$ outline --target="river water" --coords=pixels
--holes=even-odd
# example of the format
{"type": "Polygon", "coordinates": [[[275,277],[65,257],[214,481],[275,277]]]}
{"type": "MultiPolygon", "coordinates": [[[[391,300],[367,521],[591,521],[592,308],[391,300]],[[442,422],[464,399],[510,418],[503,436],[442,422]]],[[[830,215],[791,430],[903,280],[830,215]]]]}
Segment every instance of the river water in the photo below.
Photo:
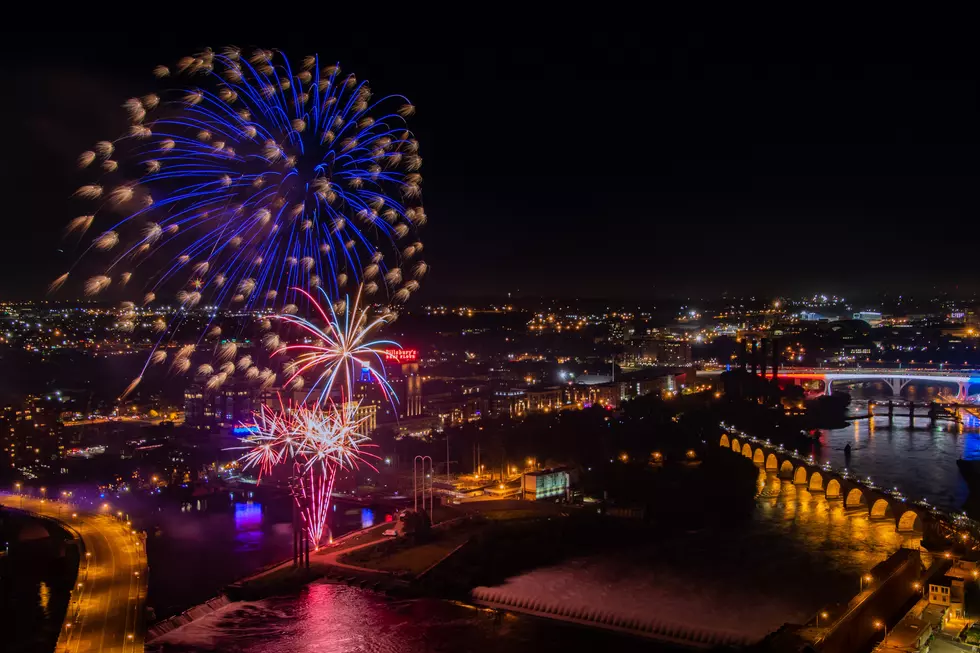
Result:
{"type": "MultiPolygon", "coordinates": [[[[711,527],[601,555],[573,559],[509,579],[498,590],[515,597],[540,599],[573,607],[600,608],[628,617],[656,616],[661,621],[760,638],[787,621],[803,622],[828,603],[848,600],[858,589],[860,576],[902,546],[918,544],[897,534],[893,524],[845,514],[840,504],[760,472],[757,509],[748,524],[711,527]]],[[[172,632],[148,648],[159,651],[223,650],[274,653],[302,650],[329,651],[525,650],[567,641],[569,646],[581,647],[585,638],[597,645],[611,645],[628,650],[663,649],[660,645],[515,615],[498,622],[484,613],[438,601],[426,600],[392,602],[369,591],[319,582],[293,596],[232,605],[211,616],[172,632]]],[[[967,487],[957,472],[956,458],[980,458],[980,433],[975,425],[930,424],[923,418],[911,429],[907,417],[896,416],[890,428],[885,418],[855,420],[849,427],[822,432],[814,454],[821,460],[843,467],[845,444],[851,444],[849,471],[948,509],[960,509],[967,497],[967,487]]],[[[257,520],[254,546],[263,547],[269,530],[257,520]]],[[[868,405],[860,399],[853,402],[852,414],[864,414],[868,405]]]]}

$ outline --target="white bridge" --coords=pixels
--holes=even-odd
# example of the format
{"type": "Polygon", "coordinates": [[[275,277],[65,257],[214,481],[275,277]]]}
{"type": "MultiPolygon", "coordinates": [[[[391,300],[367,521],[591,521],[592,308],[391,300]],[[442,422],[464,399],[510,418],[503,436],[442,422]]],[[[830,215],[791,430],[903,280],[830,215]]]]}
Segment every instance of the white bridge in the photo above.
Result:
{"type": "MultiPolygon", "coordinates": [[[[823,386],[807,388],[811,395],[832,394],[833,382],[852,382],[879,381],[889,386],[894,397],[899,397],[901,392],[909,383],[916,382],[941,383],[955,387],[955,401],[966,401],[969,396],[971,385],[980,385],[980,371],[972,370],[951,371],[901,368],[779,368],[778,375],[779,379],[791,380],[801,385],[808,385],[807,381],[821,381],[823,386]]],[[[698,374],[717,374],[721,371],[705,371],[698,374]]]]}

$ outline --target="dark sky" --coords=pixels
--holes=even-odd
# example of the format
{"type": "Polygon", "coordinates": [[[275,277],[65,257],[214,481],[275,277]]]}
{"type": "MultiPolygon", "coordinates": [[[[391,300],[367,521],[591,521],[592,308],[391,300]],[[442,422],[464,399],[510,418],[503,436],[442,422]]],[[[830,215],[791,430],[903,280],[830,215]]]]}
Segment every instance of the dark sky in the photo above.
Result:
{"type": "Polygon", "coordinates": [[[226,35],[148,34],[142,29],[110,34],[6,34],[8,64],[4,86],[17,100],[2,103],[5,144],[0,168],[5,211],[0,254],[0,298],[38,297],[67,261],[58,251],[60,230],[77,211],[68,197],[81,181],[73,163],[80,150],[123,129],[123,99],[155,89],[151,68],[211,45],[279,47],[295,58],[311,52],[339,60],[380,93],[404,93],[419,107],[412,124],[422,143],[425,203],[430,222],[423,233],[430,270],[420,301],[441,297],[520,293],[643,299],[687,294],[754,293],[976,292],[978,139],[977,58],[960,37],[946,33],[860,29],[847,33],[797,28],[778,31],[673,29],[658,35],[553,30],[552,36],[436,32],[389,40],[365,33],[226,35]]]}

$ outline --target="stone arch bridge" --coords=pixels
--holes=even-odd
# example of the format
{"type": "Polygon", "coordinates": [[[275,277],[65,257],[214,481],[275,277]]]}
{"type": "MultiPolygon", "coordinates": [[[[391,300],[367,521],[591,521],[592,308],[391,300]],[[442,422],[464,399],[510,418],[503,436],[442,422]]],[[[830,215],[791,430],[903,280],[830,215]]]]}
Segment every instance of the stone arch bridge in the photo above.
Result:
{"type": "Polygon", "coordinates": [[[872,520],[891,521],[899,533],[923,534],[926,520],[930,518],[928,509],[907,502],[900,497],[845,476],[838,472],[821,466],[811,459],[804,458],[781,447],[743,438],[725,433],[721,436],[719,445],[753,461],[757,467],[806,489],[813,494],[824,494],[827,500],[841,502],[847,514],[866,515],[872,520]]]}

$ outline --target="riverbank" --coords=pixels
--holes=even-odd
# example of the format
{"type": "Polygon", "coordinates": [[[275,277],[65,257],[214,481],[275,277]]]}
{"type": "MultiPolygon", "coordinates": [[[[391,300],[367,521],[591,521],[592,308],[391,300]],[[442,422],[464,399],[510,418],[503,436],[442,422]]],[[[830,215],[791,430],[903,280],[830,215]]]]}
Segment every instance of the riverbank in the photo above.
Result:
{"type": "Polygon", "coordinates": [[[619,512],[598,504],[568,505],[542,502],[490,501],[437,509],[439,522],[423,537],[386,538],[382,533],[393,525],[384,524],[348,535],[310,555],[310,568],[294,567],[290,560],[228,586],[223,597],[186,613],[166,626],[153,629],[154,636],[163,637],[167,632],[226,609],[230,603],[247,604],[303,594],[321,582],[347,585],[399,600],[453,600],[464,606],[483,601],[495,609],[569,622],[658,640],[670,646],[745,641],[737,634],[701,636],[678,627],[657,630],[644,621],[620,619],[617,614],[603,618],[597,611],[580,618],[559,611],[501,599],[495,602],[477,593],[521,575],[585,556],[616,557],[624,545],[671,539],[691,527],[747,519],[753,506],[754,468],[750,462],[709,452],[696,464],[681,462],[669,467],[635,466],[636,481],[646,483],[649,491],[638,495],[641,508],[619,512]],[[729,499],[719,506],[714,497],[723,491],[729,499]],[[639,518],[615,517],[611,514],[632,514],[639,518]],[[655,504],[657,494],[670,500],[655,504]]]}
{"type": "Polygon", "coordinates": [[[62,632],[78,570],[80,553],[73,535],[53,520],[31,514],[27,511],[0,505],[0,541],[6,545],[0,552],[0,610],[6,624],[3,630],[4,650],[13,653],[21,651],[54,651],[62,632]]]}

